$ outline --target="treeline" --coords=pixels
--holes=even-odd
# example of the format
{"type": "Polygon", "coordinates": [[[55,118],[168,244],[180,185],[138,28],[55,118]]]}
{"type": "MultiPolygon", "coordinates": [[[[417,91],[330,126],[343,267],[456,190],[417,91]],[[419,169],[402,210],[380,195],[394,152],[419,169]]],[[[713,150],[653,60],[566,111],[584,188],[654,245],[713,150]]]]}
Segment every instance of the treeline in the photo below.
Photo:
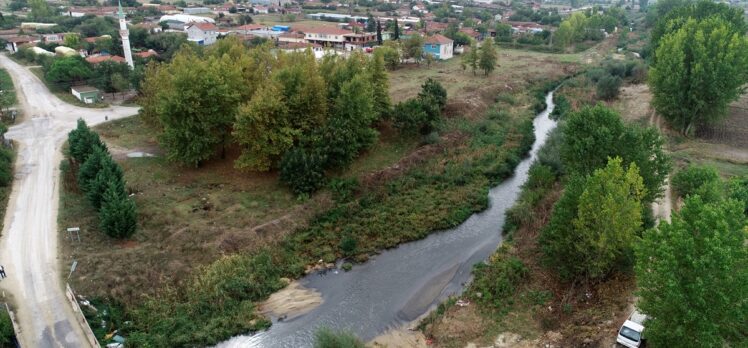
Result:
{"type": "Polygon", "coordinates": [[[625,15],[621,9],[617,7],[613,7],[600,14],[602,10],[596,9],[584,12],[575,12],[561,23],[553,36],[553,44],[558,47],[568,47],[574,44],[589,40],[594,41],[598,41],[605,38],[605,33],[612,33],[618,25],[626,24],[626,19],[625,15]]]}
{"type": "Polygon", "coordinates": [[[724,118],[727,113],[729,103],[737,99],[743,91],[743,87],[748,80],[748,39],[745,35],[747,27],[742,10],[709,1],[701,1],[694,3],[686,1],[674,2],[670,1],[657,6],[660,19],[652,30],[650,46],[654,52],[648,81],[653,93],[653,106],[672,126],[685,135],[692,135],[698,127],[716,122],[724,118]],[[667,13],[664,6],[669,4],[667,13]]]}
{"type": "MultiPolygon", "coordinates": [[[[362,152],[376,142],[378,136],[377,125],[393,115],[388,89],[388,79],[382,55],[375,53],[371,59],[360,53],[354,53],[346,59],[333,55],[325,56],[319,63],[310,51],[286,54],[282,52],[273,55],[267,45],[247,50],[238,40],[225,39],[201,53],[187,47],[180,51],[171,63],[150,66],[143,84],[142,115],[145,121],[161,129],[160,142],[170,160],[186,165],[197,166],[204,161],[224,155],[228,146],[237,145],[242,151],[235,164],[238,168],[260,171],[279,169],[281,180],[299,194],[313,193],[323,184],[326,171],[348,166],[362,152]]],[[[423,119],[405,119],[401,112],[396,114],[395,122],[406,127],[426,128],[441,111],[444,89],[432,88],[432,82],[426,84],[417,107],[425,110],[423,119]]]]}
{"type": "Polygon", "coordinates": [[[99,222],[101,230],[109,236],[115,238],[126,238],[131,236],[135,233],[137,226],[137,215],[134,201],[128,195],[122,169],[112,158],[106,146],[95,132],[90,129],[83,120],[79,118],[77,128],[68,134],[68,158],[71,164],[72,173],[76,173],[78,186],[92,205],[99,213],[99,222]]]}

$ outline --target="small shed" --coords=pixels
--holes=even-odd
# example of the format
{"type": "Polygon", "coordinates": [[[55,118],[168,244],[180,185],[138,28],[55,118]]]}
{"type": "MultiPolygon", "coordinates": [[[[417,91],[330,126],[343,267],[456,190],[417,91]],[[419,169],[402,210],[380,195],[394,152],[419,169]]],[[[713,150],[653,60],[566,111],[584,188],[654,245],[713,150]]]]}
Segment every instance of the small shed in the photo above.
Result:
{"type": "Polygon", "coordinates": [[[92,104],[97,102],[101,100],[101,92],[96,88],[89,86],[75,86],[71,87],[71,93],[77,98],[81,101],[87,104],[92,104]]]}

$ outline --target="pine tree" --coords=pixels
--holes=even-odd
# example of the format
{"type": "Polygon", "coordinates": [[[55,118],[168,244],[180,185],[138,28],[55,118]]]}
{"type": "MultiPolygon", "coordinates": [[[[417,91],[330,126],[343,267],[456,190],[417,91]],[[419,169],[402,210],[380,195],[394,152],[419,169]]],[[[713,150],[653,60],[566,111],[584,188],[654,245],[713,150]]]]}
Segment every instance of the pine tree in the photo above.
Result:
{"type": "Polygon", "coordinates": [[[486,76],[495,69],[497,62],[497,55],[495,47],[493,44],[493,40],[484,40],[480,51],[479,66],[484,72],[486,76]]]}
{"type": "Polygon", "coordinates": [[[68,138],[69,154],[72,160],[81,165],[94,150],[94,147],[99,147],[106,150],[106,145],[101,140],[97,133],[93,132],[87,125],[83,119],[79,119],[77,123],[77,128],[68,133],[68,138]]]}
{"type": "Polygon", "coordinates": [[[128,197],[113,181],[107,188],[103,196],[103,200],[99,216],[101,230],[111,237],[116,238],[126,238],[132,236],[135,232],[137,228],[137,215],[134,201],[128,197]]]}
{"type": "Polygon", "coordinates": [[[99,147],[95,147],[93,153],[86,158],[85,162],[80,166],[77,177],[78,185],[82,191],[87,192],[91,183],[96,177],[102,168],[104,163],[109,155],[105,150],[99,147]]]}
{"type": "Polygon", "coordinates": [[[86,190],[86,196],[94,208],[98,210],[101,208],[104,193],[109,186],[113,184],[117,186],[119,191],[125,193],[126,191],[122,168],[109,156],[104,156],[101,163],[101,168],[93,180],[90,181],[86,190]]]}

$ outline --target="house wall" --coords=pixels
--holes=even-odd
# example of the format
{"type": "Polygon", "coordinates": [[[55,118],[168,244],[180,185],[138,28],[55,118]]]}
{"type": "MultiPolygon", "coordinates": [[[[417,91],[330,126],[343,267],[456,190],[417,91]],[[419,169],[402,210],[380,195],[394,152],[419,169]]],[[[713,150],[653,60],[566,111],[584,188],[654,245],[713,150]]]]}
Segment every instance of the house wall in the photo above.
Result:
{"type": "Polygon", "coordinates": [[[434,56],[437,59],[444,59],[440,57],[442,52],[441,47],[443,45],[435,44],[430,44],[426,43],[428,44],[424,44],[424,53],[430,54],[434,56]]]}
{"type": "Polygon", "coordinates": [[[449,59],[453,57],[453,44],[442,44],[444,45],[440,45],[440,56],[439,58],[443,60],[449,59]]]}
{"type": "Polygon", "coordinates": [[[192,26],[187,29],[188,40],[198,42],[202,41],[202,45],[210,45],[216,42],[217,36],[217,31],[204,31],[196,26],[192,26]]]}

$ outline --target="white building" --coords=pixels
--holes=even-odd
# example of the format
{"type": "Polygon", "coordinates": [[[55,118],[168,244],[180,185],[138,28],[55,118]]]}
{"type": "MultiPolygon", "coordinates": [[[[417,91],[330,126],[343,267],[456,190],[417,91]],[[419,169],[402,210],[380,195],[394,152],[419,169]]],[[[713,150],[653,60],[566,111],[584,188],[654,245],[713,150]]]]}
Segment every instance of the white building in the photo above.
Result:
{"type": "Polygon", "coordinates": [[[185,29],[186,33],[187,31],[188,40],[196,43],[199,45],[210,45],[216,42],[218,35],[218,28],[214,24],[210,23],[189,23],[185,29]]]}

